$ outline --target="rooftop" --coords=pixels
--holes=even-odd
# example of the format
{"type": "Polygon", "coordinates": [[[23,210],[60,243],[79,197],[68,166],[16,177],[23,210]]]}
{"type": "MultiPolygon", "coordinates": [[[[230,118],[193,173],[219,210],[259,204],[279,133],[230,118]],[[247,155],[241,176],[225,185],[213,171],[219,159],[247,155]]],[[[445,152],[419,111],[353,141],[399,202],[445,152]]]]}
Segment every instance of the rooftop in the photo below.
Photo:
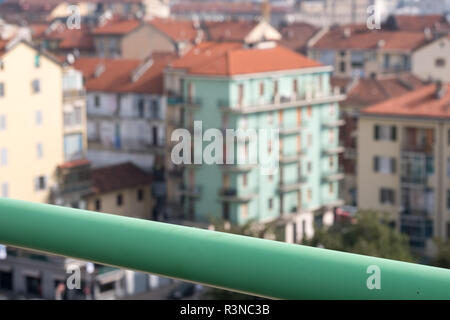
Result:
{"type": "Polygon", "coordinates": [[[93,35],[124,35],[129,33],[133,31],[143,24],[140,20],[133,19],[125,20],[115,19],[117,20],[112,20],[105,23],[105,24],[95,28],[92,32],[93,35]]]}
{"type": "Polygon", "coordinates": [[[283,39],[279,43],[295,51],[302,51],[306,49],[308,41],[319,31],[318,27],[306,23],[300,22],[289,24],[280,28],[283,39]]]}
{"type": "Polygon", "coordinates": [[[360,79],[351,87],[347,94],[347,99],[342,103],[346,105],[352,105],[367,106],[387,100],[394,97],[399,96],[424,86],[425,84],[417,77],[409,73],[400,74],[385,76],[374,79],[370,78],[360,79]]]}
{"type": "Polygon", "coordinates": [[[431,84],[418,89],[411,92],[368,107],[361,112],[368,115],[375,115],[398,116],[424,118],[431,118],[450,119],[450,84],[443,84],[441,92],[442,96],[438,96],[438,84],[431,84]]]}
{"type": "Polygon", "coordinates": [[[313,49],[341,49],[343,50],[348,49],[361,50],[374,49],[400,51],[412,51],[427,42],[427,40],[424,32],[399,31],[373,30],[368,30],[365,25],[346,25],[348,26],[334,27],[327,32],[316,42],[312,46],[313,49]]]}
{"type": "Polygon", "coordinates": [[[91,175],[93,182],[93,193],[104,193],[151,184],[152,179],[151,175],[136,166],[130,162],[127,163],[94,169],[91,170],[91,175]]]}
{"type": "Polygon", "coordinates": [[[186,41],[193,42],[197,36],[197,31],[192,21],[187,21],[171,19],[162,19],[156,18],[148,22],[151,25],[174,41],[178,42],[182,41],[186,41]]]}
{"type": "Polygon", "coordinates": [[[163,94],[163,71],[169,62],[176,57],[174,54],[166,53],[153,53],[149,59],[143,61],[135,59],[107,59],[95,57],[82,57],[77,59],[74,64],[74,67],[82,72],[84,76],[86,89],[90,91],[117,92],[129,92],[147,94],[163,94]]]}
{"type": "Polygon", "coordinates": [[[274,44],[266,48],[248,48],[237,42],[216,43],[212,42],[204,42],[194,47],[183,57],[173,62],[171,66],[174,68],[186,69],[189,74],[202,75],[228,76],[269,72],[307,68],[320,67],[322,64],[290,50],[282,46],[274,44]]]}

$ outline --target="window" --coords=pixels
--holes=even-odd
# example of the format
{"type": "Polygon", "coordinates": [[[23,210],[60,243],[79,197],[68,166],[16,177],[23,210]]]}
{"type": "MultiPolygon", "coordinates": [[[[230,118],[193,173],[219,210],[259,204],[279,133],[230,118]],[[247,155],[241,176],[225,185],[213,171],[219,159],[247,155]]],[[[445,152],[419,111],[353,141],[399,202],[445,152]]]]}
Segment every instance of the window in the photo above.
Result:
{"type": "Polygon", "coordinates": [[[330,182],[329,185],[329,192],[330,194],[334,194],[334,184],[330,182]]]}
{"type": "Polygon", "coordinates": [[[329,158],[329,167],[332,168],[334,167],[334,158],[335,157],[331,156],[329,158]]]}
{"type": "Polygon", "coordinates": [[[45,176],[40,176],[35,179],[35,188],[38,192],[40,190],[45,190],[46,188],[47,183],[46,179],[47,180],[45,176]]]}
{"type": "Polygon", "coordinates": [[[35,67],[38,68],[40,67],[40,54],[36,54],[35,56],[34,63],[35,67]]]}
{"type": "Polygon", "coordinates": [[[391,189],[385,188],[381,188],[380,191],[380,203],[384,205],[394,205],[395,203],[395,191],[391,189]]]}
{"type": "MultiPolygon", "coordinates": [[[[268,122],[269,124],[273,124],[273,121],[274,117],[273,112],[268,112],[268,122]]],[[[449,129],[449,133],[450,135],[450,131],[449,129]]],[[[450,142],[449,143],[450,145],[450,142]]]]}
{"type": "Polygon", "coordinates": [[[310,189],[308,189],[307,194],[307,200],[310,201],[312,200],[312,190],[310,189]]]}
{"type": "Polygon", "coordinates": [[[265,90],[264,83],[265,82],[261,82],[259,88],[259,93],[260,97],[263,97],[264,95],[265,90]]]}
{"type": "Polygon", "coordinates": [[[392,174],[396,172],[396,160],[395,158],[385,157],[375,156],[374,159],[374,171],[378,173],[388,174],[392,174]]]}
{"type": "Polygon", "coordinates": [[[123,196],[122,194],[118,194],[116,198],[116,203],[118,207],[119,205],[119,207],[123,205],[123,196]]]}
{"type": "Polygon", "coordinates": [[[247,219],[248,217],[248,205],[246,204],[242,204],[241,206],[241,210],[242,218],[247,219]]]}
{"type": "Polygon", "coordinates": [[[389,54],[385,54],[384,57],[384,68],[388,69],[390,66],[390,56],[389,54]]]}
{"type": "Polygon", "coordinates": [[[307,108],[307,112],[308,118],[311,118],[312,116],[312,106],[308,106],[307,108]]]}
{"type": "Polygon", "coordinates": [[[145,103],[143,98],[140,98],[138,101],[138,116],[141,118],[145,117],[144,116],[144,105],[145,103]]]}
{"type": "Polygon", "coordinates": [[[1,197],[5,198],[9,197],[9,184],[7,183],[2,183],[1,188],[1,197]]]}
{"type": "Polygon", "coordinates": [[[4,88],[5,86],[3,82],[0,82],[0,97],[4,97],[5,93],[5,89],[4,88]]]}
{"type": "Polygon", "coordinates": [[[340,63],[339,69],[341,73],[345,73],[346,71],[346,63],[343,61],[341,62],[340,63]]]}
{"type": "Polygon", "coordinates": [[[43,125],[42,124],[42,111],[38,110],[35,113],[35,122],[37,126],[43,125]]]}
{"type": "Polygon", "coordinates": [[[137,199],[140,203],[144,198],[144,191],[142,189],[138,189],[137,192],[137,199]]]}
{"type": "Polygon", "coordinates": [[[243,176],[243,186],[246,187],[247,187],[248,183],[248,177],[247,173],[244,173],[243,176]]]}
{"type": "Polygon", "coordinates": [[[311,173],[312,171],[312,163],[310,160],[307,165],[307,169],[308,173],[311,173]]]}
{"type": "Polygon", "coordinates": [[[0,115],[0,131],[6,130],[6,115],[0,115]]]}
{"type": "Polygon", "coordinates": [[[26,276],[26,291],[28,294],[37,296],[41,297],[42,294],[41,279],[40,277],[26,276]]]}
{"type": "Polygon", "coordinates": [[[0,289],[3,290],[13,290],[13,278],[12,271],[0,271],[0,289]]]}
{"type": "Polygon", "coordinates": [[[95,95],[94,98],[94,103],[95,107],[99,107],[100,105],[100,97],[99,95],[95,95]]]}
{"type": "Polygon", "coordinates": [[[41,91],[41,87],[40,80],[38,79],[34,79],[32,82],[32,92],[35,93],[39,93],[41,91]]]}
{"type": "Polygon", "coordinates": [[[270,211],[273,207],[273,198],[270,198],[268,201],[268,208],[270,211]]]}
{"type": "Polygon", "coordinates": [[[95,204],[95,209],[96,211],[100,211],[101,209],[101,201],[100,199],[96,199],[95,204]]]}
{"type": "Polygon", "coordinates": [[[83,153],[83,142],[82,135],[81,133],[78,133],[74,134],[64,135],[64,153],[66,160],[72,160],[77,159],[81,157],[83,153]]]}
{"type": "Polygon", "coordinates": [[[3,148],[2,147],[0,154],[0,165],[2,166],[6,166],[8,163],[8,153],[7,149],[3,148]]]}
{"type": "Polygon", "coordinates": [[[151,102],[151,113],[153,118],[159,119],[160,117],[160,110],[159,103],[158,99],[153,99],[151,102]]]}
{"type": "Polygon", "coordinates": [[[43,147],[42,143],[37,143],[36,147],[37,157],[39,159],[41,159],[43,156],[43,147]]]}
{"type": "Polygon", "coordinates": [[[397,137],[397,128],[394,126],[379,125],[375,125],[374,128],[374,140],[379,141],[396,141],[397,137]]]}
{"type": "Polygon", "coordinates": [[[445,67],[446,63],[446,60],[443,58],[437,58],[435,61],[435,66],[440,68],[445,67]]]}

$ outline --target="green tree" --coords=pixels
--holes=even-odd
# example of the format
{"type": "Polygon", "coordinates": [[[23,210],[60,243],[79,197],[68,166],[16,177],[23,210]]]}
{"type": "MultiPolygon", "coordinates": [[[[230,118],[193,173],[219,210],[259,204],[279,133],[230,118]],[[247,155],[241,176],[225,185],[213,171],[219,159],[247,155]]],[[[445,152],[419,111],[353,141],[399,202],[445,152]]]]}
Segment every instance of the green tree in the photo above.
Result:
{"type": "Polygon", "coordinates": [[[436,255],[433,259],[431,263],[433,266],[450,269],[450,241],[444,242],[439,240],[435,240],[436,245],[438,250],[436,255]]]}
{"type": "Polygon", "coordinates": [[[371,211],[362,211],[357,213],[356,218],[354,222],[342,223],[338,223],[327,229],[323,229],[316,231],[315,236],[311,239],[303,241],[303,244],[311,246],[322,246],[327,249],[335,250],[389,259],[411,262],[415,261],[410,251],[408,237],[394,230],[389,224],[389,220],[386,215],[371,211]]]}

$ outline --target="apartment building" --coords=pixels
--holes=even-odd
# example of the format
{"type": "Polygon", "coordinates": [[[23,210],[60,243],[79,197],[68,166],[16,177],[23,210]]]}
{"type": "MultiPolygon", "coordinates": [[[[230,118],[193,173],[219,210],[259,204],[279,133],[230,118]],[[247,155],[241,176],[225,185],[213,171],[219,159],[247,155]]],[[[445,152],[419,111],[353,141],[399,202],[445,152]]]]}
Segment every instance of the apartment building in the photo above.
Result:
{"type": "Polygon", "coordinates": [[[381,74],[411,71],[411,61],[414,50],[422,46],[432,39],[432,34],[423,32],[380,30],[369,30],[365,24],[363,25],[351,25],[335,27],[330,28],[328,32],[321,34],[321,36],[315,37],[309,42],[308,56],[313,59],[319,60],[326,65],[330,65],[334,67],[334,76],[339,77],[351,77],[355,78],[374,77],[381,74]]]}
{"type": "MultiPolygon", "coordinates": [[[[435,81],[450,82],[450,36],[446,35],[417,49],[412,56],[412,72],[423,80],[426,81],[435,81]]],[[[449,34],[450,34],[450,27],[449,29],[449,34]]]]}
{"type": "Polygon", "coordinates": [[[371,106],[363,110],[360,116],[358,134],[359,138],[358,151],[358,204],[361,209],[372,209],[389,213],[397,228],[409,236],[412,248],[426,255],[433,255],[433,238],[448,240],[450,236],[450,147],[450,127],[449,122],[450,88],[448,84],[432,84],[392,99],[371,106]]]}
{"type": "Polygon", "coordinates": [[[20,42],[8,50],[2,52],[0,59],[0,172],[1,196],[37,202],[48,202],[51,188],[56,185],[55,175],[57,166],[65,162],[64,144],[65,134],[63,107],[63,69],[61,64],[49,55],[38,51],[25,42],[20,42]]]}
{"type": "MultiPolygon", "coordinates": [[[[338,182],[342,177],[338,170],[338,154],[344,150],[338,146],[339,118],[339,102],[343,97],[331,90],[329,79],[332,68],[293,52],[272,42],[264,42],[248,48],[241,43],[202,43],[178,60],[174,61],[166,73],[166,89],[182,93],[180,106],[182,126],[192,133],[189,137],[199,137],[195,122],[201,121],[203,132],[213,128],[225,133],[227,129],[256,130],[259,137],[264,135],[257,130],[279,129],[279,136],[265,140],[259,147],[267,157],[276,155],[277,167],[264,175],[265,170],[260,162],[231,163],[195,164],[183,163],[183,180],[180,186],[180,199],[185,210],[185,218],[189,220],[204,221],[211,219],[223,219],[235,224],[244,224],[250,220],[261,222],[279,221],[286,240],[295,243],[305,236],[313,236],[314,224],[333,223],[333,208],[341,204],[338,195],[338,182]]],[[[248,158],[255,141],[238,135],[234,146],[224,146],[224,155],[235,154],[248,158]]],[[[199,154],[194,148],[192,155],[199,154]]]]}
{"type": "Polygon", "coordinates": [[[332,78],[332,84],[340,89],[340,91],[346,93],[346,99],[340,103],[340,108],[345,125],[340,129],[340,144],[345,148],[345,152],[339,156],[340,165],[345,175],[340,187],[341,197],[346,203],[353,206],[357,206],[357,196],[358,192],[357,185],[357,170],[358,120],[360,112],[364,108],[369,106],[415,90],[425,85],[420,79],[409,73],[380,76],[376,78],[362,79],[351,80],[353,79],[332,78]]]}
{"type": "Polygon", "coordinates": [[[155,163],[163,160],[165,141],[165,123],[166,101],[163,95],[163,70],[173,56],[165,54],[155,54],[145,60],[86,58],[80,58],[75,61],[74,67],[83,73],[87,92],[87,126],[89,146],[88,157],[92,162],[93,167],[107,166],[131,161],[142,169],[148,171],[155,167],[155,163]]]}

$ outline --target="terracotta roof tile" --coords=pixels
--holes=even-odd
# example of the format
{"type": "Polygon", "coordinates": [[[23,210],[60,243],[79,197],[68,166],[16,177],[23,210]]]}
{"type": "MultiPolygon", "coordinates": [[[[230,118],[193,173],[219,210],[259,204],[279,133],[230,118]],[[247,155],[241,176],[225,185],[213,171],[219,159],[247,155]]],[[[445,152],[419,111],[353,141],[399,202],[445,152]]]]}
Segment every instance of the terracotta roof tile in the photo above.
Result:
{"type": "Polygon", "coordinates": [[[66,162],[58,166],[58,168],[63,169],[68,169],[76,167],[89,165],[92,163],[87,159],[80,159],[78,160],[77,160],[66,162]]]}
{"type": "Polygon", "coordinates": [[[100,193],[104,193],[151,184],[152,180],[151,175],[131,163],[126,163],[122,164],[116,165],[101,168],[93,169],[91,173],[93,184],[93,192],[98,194],[100,193]]]}
{"type": "Polygon", "coordinates": [[[163,33],[170,38],[175,41],[188,41],[193,42],[197,35],[197,31],[192,21],[188,21],[169,19],[162,19],[156,18],[148,22],[148,23],[163,33]]]}
{"type": "Polygon", "coordinates": [[[151,56],[153,63],[149,66],[137,80],[133,82],[132,79],[134,72],[146,62],[135,59],[105,59],[94,57],[83,57],[76,60],[73,66],[84,74],[86,89],[90,91],[117,92],[130,92],[148,94],[163,94],[163,73],[164,69],[171,60],[176,58],[175,54],[167,53],[156,53],[151,56]],[[95,72],[103,68],[103,71],[96,77],[95,72]]]}
{"type": "Polygon", "coordinates": [[[391,31],[379,30],[367,30],[367,26],[352,25],[350,26],[335,27],[321,37],[312,47],[315,49],[354,49],[358,50],[371,49],[390,50],[411,51],[419,47],[427,42],[424,32],[391,31]]]}
{"type": "Polygon", "coordinates": [[[295,51],[303,51],[307,48],[307,43],[319,30],[319,28],[315,26],[305,23],[300,22],[291,24],[281,27],[280,31],[282,35],[282,39],[279,43],[295,51]]]}
{"type": "Polygon", "coordinates": [[[229,76],[243,74],[261,73],[274,71],[289,70],[322,66],[322,64],[279,45],[269,48],[262,49],[252,48],[243,48],[242,44],[233,42],[221,43],[208,43],[199,44],[183,57],[173,63],[171,67],[178,68],[187,69],[190,74],[203,75],[229,76]]]}
{"type": "Polygon", "coordinates": [[[244,41],[250,32],[259,24],[255,21],[223,21],[219,22],[213,21],[206,21],[203,26],[205,30],[209,41],[244,41]]]}
{"type": "Polygon", "coordinates": [[[446,90],[445,94],[440,98],[436,97],[437,86],[436,84],[432,84],[418,89],[414,91],[388,100],[384,102],[367,107],[361,112],[364,114],[413,117],[426,118],[441,118],[450,119],[450,84],[444,84],[443,86],[446,90]]]}
{"type": "Polygon", "coordinates": [[[439,29],[445,27],[446,25],[450,28],[443,15],[396,15],[395,18],[396,26],[399,30],[410,31],[416,31],[423,32],[426,28],[435,29],[439,29]]]}

